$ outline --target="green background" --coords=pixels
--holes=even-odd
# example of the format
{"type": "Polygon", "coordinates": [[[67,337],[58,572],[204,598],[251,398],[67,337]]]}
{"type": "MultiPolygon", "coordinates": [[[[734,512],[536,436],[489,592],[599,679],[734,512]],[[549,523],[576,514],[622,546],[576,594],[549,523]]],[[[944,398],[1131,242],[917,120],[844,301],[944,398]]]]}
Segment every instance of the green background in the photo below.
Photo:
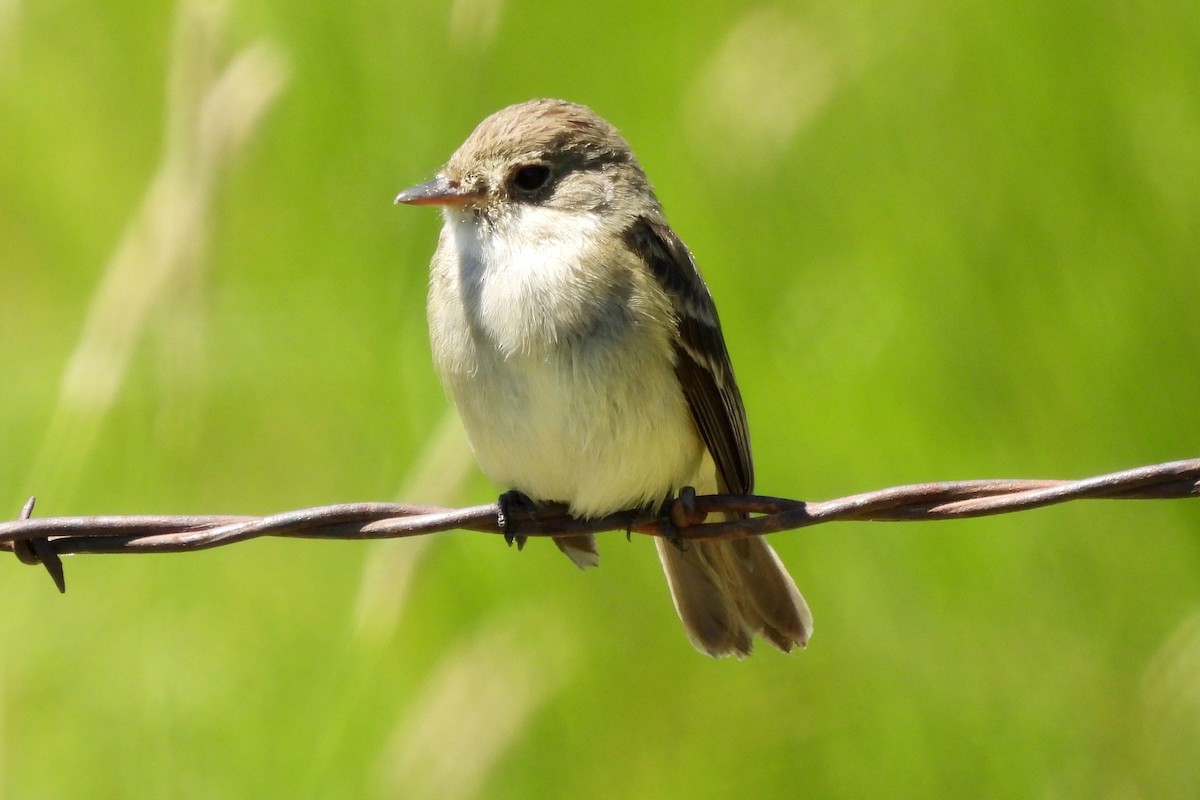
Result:
{"type": "MultiPolygon", "coordinates": [[[[542,95],[584,101],[624,130],[711,284],[748,408],[761,492],[815,500],[916,481],[992,477],[1077,477],[1200,454],[1200,3],[1064,2],[550,3],[162,3],[0,2],[0,499],[12,517],[32,492],[42,515],[118,513],[264,513],[351,500],[489,502],[497,491],[473,470],[429,361],[424,325],[426,267],[439,223],[435,213],[390,204],[397,191],[430,176],[481,118],[503,105],[542,95]]],[[[649,541],[604,536],[602,569],[580,573],[543,541],[518,554],[494,538],[462,533],[377,544],[267,540],[190,555],[69,558],[67,596],[10,557],[0,572],[0,794],[6,797],[831,797],[1195,798],[1200,786],[1200,503],[1083,503],[969,522],[829,525],[772,537],[817,617],[807,652],[717,662],[694,653],[679,628],[649,541]]]]}

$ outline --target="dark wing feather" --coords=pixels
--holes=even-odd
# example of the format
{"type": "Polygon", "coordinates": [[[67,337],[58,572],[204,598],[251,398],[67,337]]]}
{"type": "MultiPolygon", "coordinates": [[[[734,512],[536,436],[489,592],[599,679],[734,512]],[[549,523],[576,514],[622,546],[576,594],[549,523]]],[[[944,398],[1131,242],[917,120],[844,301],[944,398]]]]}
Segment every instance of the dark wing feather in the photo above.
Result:
{"type": "Polygon", "coordinates": [[[735,380],[713,300],[686,246],[662,219],[640,217],[626,230],[625,237],[628,246],[645,261],[651,272],[672,299],[677,320],[676,359],[675,370],[700,434],[714,459],[721,490],[736,494],[749,494],[753,488],[753,468],[747,422],[741,396],[735,380]]]}

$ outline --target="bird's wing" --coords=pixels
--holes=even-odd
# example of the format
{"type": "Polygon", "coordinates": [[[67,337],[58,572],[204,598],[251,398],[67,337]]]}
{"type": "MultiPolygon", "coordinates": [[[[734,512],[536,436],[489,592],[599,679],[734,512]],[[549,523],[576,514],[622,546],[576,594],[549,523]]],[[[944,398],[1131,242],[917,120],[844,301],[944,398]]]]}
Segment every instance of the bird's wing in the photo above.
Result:
{"type": "Polygon", "coordinates": [[[675,371],[700,434],[715,462],[721,490],[737,494],[749,494],[753,488],[753,468],[746,416],[712,298],[686,246],[663,220],[641,216],[626,230],[625,239],[630,248],[642,258],[673,303],[677,326],[675,371]]]}

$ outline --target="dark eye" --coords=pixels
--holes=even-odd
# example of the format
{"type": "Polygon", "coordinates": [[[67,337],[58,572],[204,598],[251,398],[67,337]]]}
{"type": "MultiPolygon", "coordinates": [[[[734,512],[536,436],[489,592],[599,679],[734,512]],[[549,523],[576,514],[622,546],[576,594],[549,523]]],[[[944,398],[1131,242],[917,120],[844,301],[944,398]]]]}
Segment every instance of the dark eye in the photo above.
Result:
{"type": "Polygon", "coordinates": [[[519,168],[513,175],[512,182],[517,189],[523,192],[533,192],[545,186],[550,177],[550,168],[542,164],[531,164],[519,168]]]}

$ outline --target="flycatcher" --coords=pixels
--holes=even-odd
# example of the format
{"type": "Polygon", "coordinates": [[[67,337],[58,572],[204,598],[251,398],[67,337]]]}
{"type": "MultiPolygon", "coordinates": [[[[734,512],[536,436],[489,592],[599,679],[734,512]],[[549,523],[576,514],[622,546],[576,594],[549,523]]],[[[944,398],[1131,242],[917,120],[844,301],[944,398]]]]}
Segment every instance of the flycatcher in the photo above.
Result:
{"type": "MultiPolygon", "coordinates": [[[[428,317],[433,357],[443,383],[460,413],[478,463],[493,482],[537,502],[564,501],[573,515],[586,518],[638,507],[660,507],[687,485],[701,492],[751,493],[753,468],[745,413],[712,298],[688,250],[668,224],[645,173],[617,129],[584,106],[557,100],[535,100],[501,109],[483,121],[432,180],[401,192],[395,202],[440,207],[445,221],[431,265],[428,317]]],[[[767,541],[755,537],[729,541],[655,542],[676,609],[694,646],[711,656],[749,655],[755,633],[785,651],[805,645],[812,631],[811,613],[792,579],[767,541]]],[[[599,563],[593,536],[554,540],[581,568],[599,563]]]]}

